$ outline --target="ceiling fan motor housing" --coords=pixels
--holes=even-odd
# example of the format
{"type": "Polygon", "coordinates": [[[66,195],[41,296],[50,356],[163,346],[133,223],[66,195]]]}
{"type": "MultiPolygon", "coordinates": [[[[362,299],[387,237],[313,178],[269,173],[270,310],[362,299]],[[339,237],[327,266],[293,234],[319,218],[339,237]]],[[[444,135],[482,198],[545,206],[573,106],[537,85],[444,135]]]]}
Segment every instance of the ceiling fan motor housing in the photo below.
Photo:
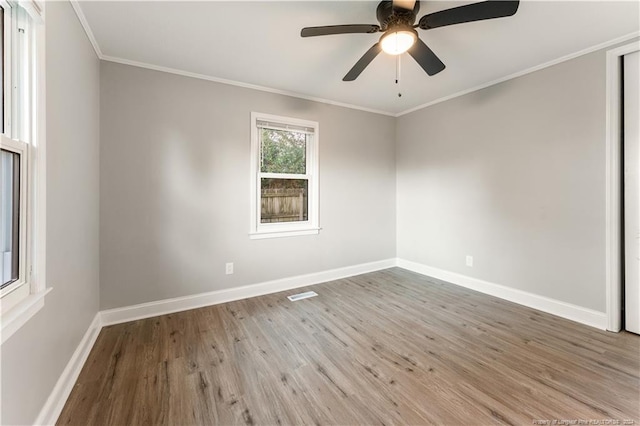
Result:
{"type": "Polygon", "coordinates": [[[392,1],[381,1],[378,6],[376,11],[376,15],[381,27],[382,32],[390,28],[401,27],[412,27],[415,21],[420,8],[420,2],[416,1],[413,10],[409,10],[396,7],[394,9],[392,1]]]}

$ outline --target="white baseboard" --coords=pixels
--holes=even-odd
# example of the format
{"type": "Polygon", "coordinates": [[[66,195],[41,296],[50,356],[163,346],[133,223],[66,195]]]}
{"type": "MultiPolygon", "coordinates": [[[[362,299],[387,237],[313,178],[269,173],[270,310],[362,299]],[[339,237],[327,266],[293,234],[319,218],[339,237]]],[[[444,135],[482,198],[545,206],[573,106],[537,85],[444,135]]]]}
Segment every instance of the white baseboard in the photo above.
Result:
{"type": "Polygon", "coordinates": [[[396,258],[367,263],[309,274],[201,294],[170,299],[102,311],[97,313],[61,375],[34,423],[36,425],[52,425],[56,423],[63,408],[103,326],[192,309],[205,306],[233,301],[316,284],[389,268],[396,266],[396,258]]]}
{"type": "Polygon", "coordinates": [[[98,312],[89,327],[62,373],[58,380],[45,404],[41,410],[34,424],[39,425],[54,425],[56,422],[70,394],[96,340],[102,327],[99,311],[98,312]]]}
{"type": "Polygon", "coordinates": [[[600,329],[607,330],[607,317],[606,313],[593,310],[535,294],[455,273],[418,263],[402,259],[397,259],[397,266],[408,270],[490,295],[561,317],[600,329]]]}
{"type": "Polygon", "coordinates": [[[273,293],[321,283],[384,269],[396,266],[396,258],[384,260],[325,271],[238,287],[187,296],[168,299],[101,311],[101,317],[103,325],[110,325],[177,312],[273,293]]]}
{"type": "Polygon", "coordinates": [[[125,322],[258,296],[312,285],[389,268],[397,266],[424,275],[435,278],[565,318],[604,330],[607,325],[607,317],[605,313],[600,312],[519,290],[402,259],[387,259],[380,261],[362,264],[239,287],[113,309],[98,312],[64,370],[36,420],[35,425],[51,425],[55,424],[74,385],[103,326],[125,322]]]}

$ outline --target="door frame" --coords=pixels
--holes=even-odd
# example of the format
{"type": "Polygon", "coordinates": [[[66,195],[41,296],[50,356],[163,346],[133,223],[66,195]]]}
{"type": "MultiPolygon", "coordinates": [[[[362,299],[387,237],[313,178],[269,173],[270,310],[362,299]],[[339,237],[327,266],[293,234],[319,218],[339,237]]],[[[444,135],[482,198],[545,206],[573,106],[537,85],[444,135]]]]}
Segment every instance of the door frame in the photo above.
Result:
{"type": "Polygon", "coordinates": [[[606,74],[607,83],[606,92],[607,103],[606,108],[606,238],[606,292],[607,330],[617,332],[621,331],[622,293],[622,182],[621,178],[622,168],[622,150],[621,103],[622,99],[621,92],[621,75],[622,55],[640,51],[640,41],[636,41],[607,51],[606,74]]]}

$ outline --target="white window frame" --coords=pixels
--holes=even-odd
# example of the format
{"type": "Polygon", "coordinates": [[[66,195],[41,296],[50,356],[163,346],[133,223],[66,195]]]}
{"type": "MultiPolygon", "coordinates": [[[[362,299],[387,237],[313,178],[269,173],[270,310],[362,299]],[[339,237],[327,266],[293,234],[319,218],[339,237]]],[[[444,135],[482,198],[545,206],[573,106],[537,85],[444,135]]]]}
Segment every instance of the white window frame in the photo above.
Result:
{"type": "Polygon", "coordinates": [[[251,169],[250,200],[251,218],[249,235],[251,239],[260,239],[319,234],[319,159],[318,155],[319,139],[319,122],[255,112],[251,112],[251,159],[250,163],[251,169]],[[260,178],[298,179],[302,175],[294,174],[284,174],[262,173],[260,169],[260,134],[258,126],[259,121],[278,123],[284,127],[288,125],[295,127],[305,127],[313,129],[313,135],[307,140],[306,149],[306,172],[304,176],[308,181],[308,195],[307,220],[303,221],[272,223],[260,223],[261,207],[260,178]]]}
{"type": "Polygon", "coordinates": [[[12,100],[13,86],[12,82],[13,70],[12,51],[13,53],[13,34],[15,30],[14,26],[13,11],[13,7],[6,1],[0,0],[0,5],[4,10],[3,34],[5,42],[3,47],[4,73],[4,83],[3,92],[4,96],[3,113],[3,127],[5,135],[12,135],[12,110],[13,105],[12,100]]]}
{"type": "Polygon", "coordinates": [[[31,0],[11,1],[0,0],[5,12],[5,34],[6,46],[4,50],[5,72],[4,133],[0,136],[1,148],[20,154],[20,224],[19,275],[17,280],[0,291],[0,335],[2,344],[44,306],[44,297],[51,289],[46,286],[46,175],[45,52],[45,2],[31,0]]]}

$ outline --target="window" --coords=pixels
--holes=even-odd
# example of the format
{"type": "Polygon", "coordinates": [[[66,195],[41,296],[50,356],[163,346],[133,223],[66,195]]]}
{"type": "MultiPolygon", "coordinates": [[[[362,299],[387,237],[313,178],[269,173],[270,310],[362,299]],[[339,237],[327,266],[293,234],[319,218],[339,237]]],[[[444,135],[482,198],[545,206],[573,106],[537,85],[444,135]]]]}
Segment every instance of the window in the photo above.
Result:
{"type": "Polygon", "coordinates": [[[44,136],[42,123],[37,120],[43,112],[44,102],[35,95],[43,89],[43,63],[44,53],[41,46],[44,34],[41,6],[33,1],[9,2],[0,0],[0,207],[0,311],[2,318],[2,343],[43,305],[44,285],[44,256],[37,257],[34,252],[44,253],[44,225],[36,222],[36,217],[43,217],[45,205],[41,200],[44,193],[44,173],[37,172],[44,167],[44,136]],[[40,267],[33,270],[37,262],[40,267]]]}
{"type": "Polygon", "coordinates": [[[0,211],[0,222],[3,226],[0,230],[0,252],[2,256],[0,259],[0,289],[3,289],[12,283],[18,280],[18,268],[20,265],[18,253],[20,248],[19,239],[20,209],[20,171],[21,155],[12,151],[0,149],[0,188],[1,192],[0,211]]]}
{"type": "Polygon", "coordinates": [[[3,136],[0,152],[0,189],[2,193],[0,197],[0,284],[0,297],[2,297],[2,311],[7,309],[29,294],[26,273],[26,254],[27,240],[26,236],[27,180],[27,150],[25,144],[8,139],[3,136]]]}
{"type": "Polygon", "coordinates": [[[250,237],[254,239],[315,234],[319,231],[318,222],[318,123],[309,121],[252,112],[252,127],[251,228],[250,237]]]}

